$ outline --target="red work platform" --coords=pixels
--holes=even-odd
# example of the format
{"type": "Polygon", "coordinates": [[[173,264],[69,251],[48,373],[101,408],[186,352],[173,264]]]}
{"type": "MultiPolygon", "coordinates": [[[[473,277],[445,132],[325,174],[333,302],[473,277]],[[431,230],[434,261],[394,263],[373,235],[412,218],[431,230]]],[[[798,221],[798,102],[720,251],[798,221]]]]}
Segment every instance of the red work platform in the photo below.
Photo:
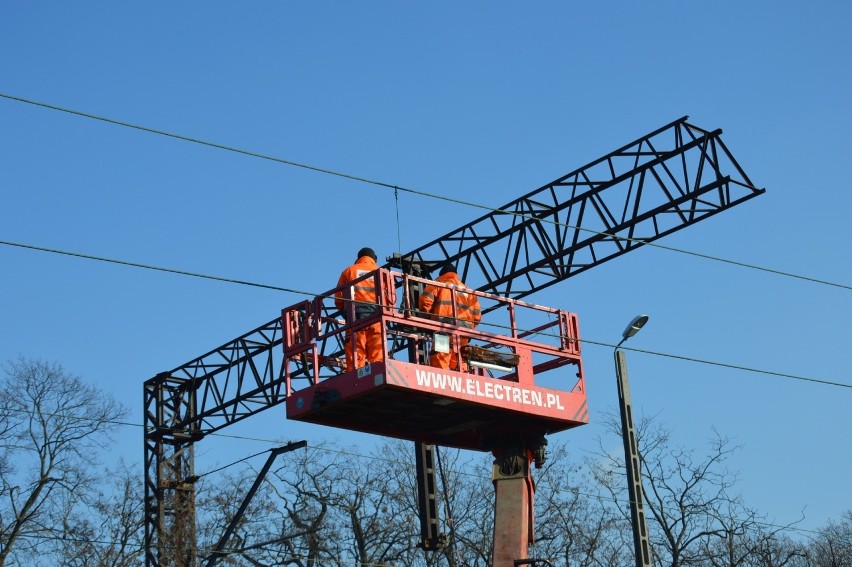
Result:
{"type": "Polygon", "coordinates": [[[345,293],[355,282],[283,310],[287,418],[436,445],[488,451],[507,439],[537,437],[588,423],[585,386],[582,372],[577,319],[575,314],[474,291],[486,313],[476,330],[436,321],[412,308],[419,287],[434,282],[381,269],[368,276],[381,291],[377,313],[348,326],[332,304],[335,292],[345,293]],[[463,360],[470,365],[468,373],[438,368],[421,363],[433,346],[435,333],[445,335],[453,345],[463,337],[484,351],[502,354],[513,361],[509,367],[463,360]],[[386,338],[384,361],[365,365],[352,372],[343,372],[343,337],[380,323],[386,338]],[[536,377],[549,371],[549,387],[536,384],[536,377]],[[403,290],[397,306],[395,289],[403,290]]]}
{"type": "Polygon", "coordinates": [[[480,450],[491,450],[493,440],[520,433],[550,434],[588,423],[585,391],[570,392],[534,386],[523,386],[516,382],[479,375],[439,369],[397,360],[387,361],[327,379],[317,386],[296,392],[287,398],[287,418],[443,446],[480,450]]]}

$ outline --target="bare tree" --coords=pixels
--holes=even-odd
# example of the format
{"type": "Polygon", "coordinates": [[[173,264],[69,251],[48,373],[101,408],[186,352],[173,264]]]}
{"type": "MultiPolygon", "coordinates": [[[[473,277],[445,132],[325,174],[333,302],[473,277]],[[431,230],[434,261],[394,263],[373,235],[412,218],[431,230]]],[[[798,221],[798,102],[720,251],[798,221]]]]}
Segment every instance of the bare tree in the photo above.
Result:
{"type": "Polygon", "coordinates": [[[349,537],[341,539],[349,542],[346,548],[355,565],[372,566],[388,566],[405,557],[411,542],[410,535],[412,526],[400,521],[401,503],[394,491],[388,489],[388,480],[384,465],[375,459],[357,459],[347,463],[348,473],[344,477],[336,504],[349,531],[349,537]]]}
{"type": "MultiPolygon", "coordinates": [[[[424,552],[410,544],[411,557],[404,565],[486,567],[490,562],[492,551],[492,533],[494,513],[494,490],[490,476],[492,457],[489,453],[478,453],[442,447],[437,447],[435,452],[436,462],[436,495],[441,523],[440,531],[447,539],[446,545],[440,551],[424,552]]],[[[415,467],[414,448],[410,442],[389,440],[380,447],[380,453],[394,458],[386,460],[385,473],[393,486],[405,515],[405,528],[412,542],[419,541],[420,529],[415,467]]]]}
{"type": "Polygon", "coordinates": [[[439,464],[443,472],[443,478],[438,495],[444,503],[444,519],[451,537],[451,546],[445,549],[448,566],[453,566],[484,567],[490,564],[493,552],[493,531],[495,507],[495,492],[491,477],[493,457],[490,453],[476,453],[440,448],[439,464]]]}
{"type": "MultiPolygon", "coordinates": [[[[380,461],[324,444],[286,455],[261,485],[239,522],[220,564],[261,566],[272,565],[291,565],[299,567],[318,567],[322,565],[393,565],[403,561],[410,548],[409,534],[399,511],[397,496],[380,461]]],[[[205,480],[199,490],[205,494],[198,501],[199,533],[203,549],[212,549],[244,498],[246,488],[256,480],[256,472],[248,470],[205,480]]]]}
{"type": "Polygon", "coordinates": [[[299,458],[282,464],[271,477],[276,504],[284,513],[287,538],[283,542],[278,564],[312,567],[320,565],[421,566],[454,565],[470,567],[486,567],[490,559],[493,512],[493,490],[488,473],[491,461],[488,455],[441,449],[443,476],[437,480],[445,534],[453,533],[456,541],[439,552],[427,553],[418,548],[419,530],[414,454],[411,443],[388,439],[367,456],[325,445],[311,448],[299,458]],[[462,472],[473,469],[482,474],[462,472]]]}
{"type": "Polygon", "coordinates": [[[139,565],[144,554],[142,472],[121,462],[115,469],[107,470],[98,487],[91,494],[83,495],[82,503],[67,499],[63,519],[63,538],[50,541],[57,564],[69,567],[133,567],[139,565]]]}
{"type": "Polygon", "coordinates": [[[745,506],[740,497],[729,500],[712,513],[716,528],[717,537],[704,539],[702,554],[707,564],[712,567],[791,567],[799,565],[806,555],[804,546],[791,540],[783,535],[784,531],[791,529],[796,523],[781,526],[768,523],[765,517],[745,506]]]}
{"type": "MultiPolygon", "coordinates": [[[[254,494],[238,519],[216,565],[247,565],[260,566],[274,563],[269,554],[277,558],[277,546],[282,540],[282,513],[273,501],[271,484],[263,482],[254,494]]],[[[210,478],[202,478],[202,482],[198,483],[196,504],[197,524],[196,530],[200,560],[202,564],[206,563],[246,499],[249,487],[253,486],[257,478],[257,472],[250,469],[240,472],[224,474],[210,478]]]]}
{"type": "Polygon", "coordinates": [[[808,560],[807,548],[804,544],[772,530],[762,534],[758,533],[754,539],[759,543],[753,546],[754,552],[741,564],[747,567],[813,567],[813,563],[808,560]]]}
{"type": "Polygon", "coordinates": [[[340,462],[343,457],[341,453],[329,451],[327,445],[317,445],[294,454],[294,458],[284,461],[271,478],[275,503],[283,512],[284,518],[282,525],[284,538],[281,543],[282,564],[300,567],[316,567],[326,564],[333,564],[336,559],[335,545],[340,523],[334,516],[334,509],[342,483],[341,478],[340,462]]]}
{"type": "Polygon", "coordinates": [[[0,465],[0,567],[15,564],[25,554],[33,554],[51,539],[62,535],[62,522],[58,521],[69,502],[80,502],[95,480],[93,469],[95,453],[109,441],[109,434],[118,419],[125,415],[125,410],[109,396],[65,371],[60,365],[22,358],[4,365],[5,376],[0,384],[0,465]]]}
{"type": "MultiPolygon", "coordinates": [[[[729,439],[713,432],[708,453],[697,459],[694,449],[672,446],[671,431],[651,418],[643,417],[635,428],[640,457],[645,496],[645,506],[652,538],[652,551],[658,563],[674,567],[702,564],[708,540],[726,537],[725,529],[718,521],[724,509],[732,504],[730,490],[737,480],[736,475],[725,468],[726,459],[736,450],[729,439]]],[[[616,502],[625,503],[618,508],[627,519],[628,513],[623,457],[619,452],[614,453],[606,452],[600,443],[600,461],[595,469],[595,477],[616,502]]],[[[609,431],[617,436],[621,434],[620,417],[610,414],[605,418],[609,431]]]]}
{"type": "Polygon", "coordinates": [[[814,567],[852,567],[852,509],[843,513],[840,522],[829,521],[826,527],[820,530],[819,536],[814,540],[810,547],[810,554],[814,567]]]}
{"type": "Polygon", "coordinates": [[[594,492],[585,467],[578,463],[571,463],[565,445],[556,445],[543,468],[536,472],[536,542],[531,551],[538,558],[548,559],[552,563],[583,567],[607,566],[627,564],[629,560],[625,546],[621,544],[620,535],[627,527],[624,518],[614,512],[611,507],[603,505],[594,492]]]}

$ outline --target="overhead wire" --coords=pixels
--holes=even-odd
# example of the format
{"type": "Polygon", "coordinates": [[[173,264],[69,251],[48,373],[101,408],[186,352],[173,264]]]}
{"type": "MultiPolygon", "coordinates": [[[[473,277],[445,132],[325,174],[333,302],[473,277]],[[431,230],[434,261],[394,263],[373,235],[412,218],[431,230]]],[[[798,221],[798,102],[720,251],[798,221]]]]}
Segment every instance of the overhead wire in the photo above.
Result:
{"type": "Polygon", "coordinates": [[[210,275],[176,269],[157,266],[87,254],[10,241],[0,240],[0,244],[10,246],[92,260],[133,267],[211,280],[255,287],[304,295],[311,295],[311,293],[284,287],[210,275]]]}
{"type": "MultiPolygon", "coordinates": [[[[653,351],[631,347],[620,346],[620,350],[626,350],[663,357],[721,367],[748,372],[763,374],[802,381],[852,389],[852,384],[808,377],[799,375],[778,372],[731,364],[715,361],[711,361],[697,358],[653,351]]],[[[582,342],[610,347],[616,346],[606,343],[601,343],[589,340],[579,339],[582,342]]]]}
{"type": "MultiPolygon", "coordinates": [[[[311,446],[312,451],[337,454],[342,456],[381,462],[393,465],[404,463],[399,459],[390,458],[372,454],[365,454],[349,449],[333,448],[319,444],[311,446]]],[[[237,435],[215,432],[208,435],[214,437],[280,445],[284,442],[279,439],[275,439],[237,435]]],[[[274,450],[266,449],[241,458],[222,466],[195,475],[200,478],[211,475],[233,466],[274,450]]],[[[571,489],[562,489],[563,492],[571,492],[591,499],[616,503],[621,502],[612,497],[571,489]]],[[[788,531],[818,533],[820,532],[787,525],[783,526],[769,523],[760,523],[768,527],[781,528],[788,531]]],[[[452,469],[451,472],[456,475],[486,480],[490,479],[485,475],[474,473],[459,469],[452,469]]],[[[125,421],[101,420],[105,423],[142,428],[144,425],[125,421]]],[[[447,483],[442,469],[442,484],[446,487],[447,483]]],[[[88,418],[73,416],[77,419],[85,420],[94,418],[88,418]]]]}
{"type": "Polygon", "coordinates": [[[400,191],[471,207],[526,219],[531,219],[565,228],[574,229],[628,242],[632,242],[668,251],[690,255],[701,258],[782,276],[845,289],[852,290],[852,285],[844,284],[733,260],[659,244],[629,237],[622,236],[541,218],[533,217],[523,213],[508,211],[474,202],[406,187],[294,161],[196,138],[139,125],[12,95],[0,92],[0,97],[19,102],[133,129],[252,157],[266,160],[363,183],[394,190],[396,194],[400,191]]]}
{"type": "Polygon", "coordinates": [[[397,252],[400,256],[402,255],[401,234],[400,210],[399,201],[399,191],[395,187],[394,192],[394,197],[396,214],[397,236],[397,252]]]}
{"type": "MultiPolygon", "coordinates": [[[[852,384],[802,376],[761,369],[691,357],[631,347],[593,340],[585,338],[576,339],[579,343],[631,351],[640,353],[692,362],[750,372],[770,375],[826,385],[848,388],[852,388],[852,384]]],[[[509,326],[482,321],[481,326],[487,326],[506,330],[510,330],[509,326]]],[[[558,335],[544,331],[538,331],[536,334],[558,338],[558,335]]]]}
{"type": "MultiPolygon", "coordinates": [[[[305,296],[319,297],[323,294],[307,291],[210,275],[116,259],[8,241],[0,240],[0,244],[92,260],[134,267],[223,282],[262,288],[305,296]]],[[[620,347],[624,350],[629,350],[653,355],[756,373],[845,388],[852,388],[852,384],[767,370],[673,354],[627,347],[620,347]]],[[[615,347],[616,345],[604,342],[581,338],[578,342],[607,347],[615,347]]],[[[487,322],[482,322],[483,326],[508,329],[506,326],[487,322]]],[[[545,331],[538,334],[549,335],[545,331]]]]}
{"type": "MultiPolygon", "coordinates": [[[[399,191],[442,200],[476,208],[529,218],[526,214],[505,211],[478,203],[417,190],[281,158],[143,126],[11,95],[0,92],[0,97],[45,108],[206,146],[339,177],[351,180],[393,189],[396,202],[397,223],[399,227],[399,191]]],[[[318,295],[290,288],[167,268],[26,244],[0,240],[1,244],[82,258],[206,279],[304,295],[318,295]]],[[[849,384],[765,370],[671,354],[632,348],[625,348],[637,352],[745,371],[846,388],[852,388],[849,384]]],[[[659,244],[645,242],[649,246],[784,276],[851,290],[852,286],[741,262],[659,244]]],[[[627,241],[633,239],[544,219],[535,219],[569,228],[610,236],[627,241]]],[[[610,347],[614,345],[581,338],[581,342],[610,347]]],[[[399,233],[397,246],[401,249],[399,233]]]]}
{"type": "Polygon", "coordinates": [[[238,459],[227,464],[205,472],[195,475],[199,478],[203,478],[205,476],[211,475],[251,459],[266,453],[270,453],[273,449],[267,449],[242,458],[238,459]]]}

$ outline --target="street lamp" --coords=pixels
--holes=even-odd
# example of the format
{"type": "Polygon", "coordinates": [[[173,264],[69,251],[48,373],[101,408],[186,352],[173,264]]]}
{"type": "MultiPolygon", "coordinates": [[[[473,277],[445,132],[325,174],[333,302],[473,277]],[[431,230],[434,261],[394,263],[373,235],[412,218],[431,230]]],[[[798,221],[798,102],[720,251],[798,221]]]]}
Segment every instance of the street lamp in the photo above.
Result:
{"type": "Polygon", "coordinates": [[[614,355],[615,360],[623,441],[633,534],[635,558],[635,566],[640,567],[650,567],[650,550],[647,526],[643,505],[644,500],[639,453],[636,442],[632,416],[632,406],[629,389],[625,354],[618,349],[626,340],[638,333],[648,320],[648,315],[639,315],[632,320],[623,333],[622,339],[615,348],[614,355]]]}
{"type": "Polygon", "coordinates": [[[636,317],[630,322],[623,333],[623,337],[616,347],[616,349],[629,338],[637,334],[642,329],[649,319],[648,315],[643,314],[636,317]]]}

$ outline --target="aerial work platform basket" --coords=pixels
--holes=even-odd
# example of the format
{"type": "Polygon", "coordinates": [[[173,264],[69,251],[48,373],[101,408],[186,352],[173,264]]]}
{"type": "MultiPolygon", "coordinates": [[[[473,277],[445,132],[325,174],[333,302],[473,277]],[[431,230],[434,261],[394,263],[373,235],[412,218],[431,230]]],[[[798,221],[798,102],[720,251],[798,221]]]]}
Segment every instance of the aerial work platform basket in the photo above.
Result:
{"type": "Polygon", "coordinates": [[[291,419],[444,446],[487,451],[511,438],[523,441],[588,423],[588,415],[580,349],[578,322],[576,314],[475,291],[451,288],[454,315],[459,293],[474,293],[480,301],[484,315],[480,324],[473,330],[447,319],[437,320],[417,309],[418,292],[426,285],[443,284],[409,275],[381,269],[310,300],[303,301],[282,311],[287,418],[291,419]],[[378,324],[384,337],[382,361],[355,360],[355,370],[345,371],[344,343],[347,337],[353,337],[378,324]],[[333,303],[336,292],[350,298],[353,285],[364,285],[370,279],[378,292],[375,314],[355,320],[355,302],[347,300],[342,314],[333,303]],[[429,352],[448,348],[461,371],[428,366],[429,352]]]}

